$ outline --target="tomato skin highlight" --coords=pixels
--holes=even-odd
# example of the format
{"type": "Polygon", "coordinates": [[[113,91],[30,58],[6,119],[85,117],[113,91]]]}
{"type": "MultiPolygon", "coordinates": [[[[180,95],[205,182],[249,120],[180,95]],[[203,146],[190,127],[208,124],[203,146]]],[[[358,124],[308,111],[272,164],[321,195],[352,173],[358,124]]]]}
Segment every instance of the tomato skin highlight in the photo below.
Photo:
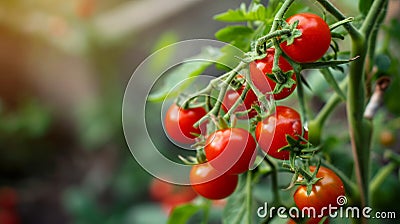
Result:
{"type": "MultiPolygon", "coordinates": [[[[294,199],[295,203],[300,210],[306,207],[313,207],[315,210],[317,215],[320,215],[322,208],[327,208],[322,212],[325,216],[329,214],[328,206],[340,208],[337,202],[337,197],[345,195],[345,191],[343,183],[339,177],[331,170],[327,168],[321,166],[316,176],[318,178],[322,178],[317,183],[312,186],[312,190],[310,195],[307,195],[307,191],[306,186],[299,186],[294,194],[294,199]]],[[[309,171],[314,172],[316,166],[311,166],[309,171]]]]}
{"type": "Polygon", "coordinates": [[[205,108],[200,107],[194,108],[184,109],[173,103],[168,110],[164,119],[164,125],[166,132],[170,138],[179,143],[186,144],[191,144],[195,143],[196,136],[191,133],[194,133],[200,135],[205,129],[206,124],[204,123],[196,128],[192,126],[206,114],[205,108]]]}
{"type": "MultiPolygon", "coordinates": [[[[265,58],[255,61],[256,67],[257,69],[251,68],[254,66],[253,63],[250,66],[250,76],[253,83],[261,92],[265,94],[273,91],[276,85],[276,82],[268,77],[267,74],[272,74],[272,71],[274,59],[275,49],[269,48],[266,52],[267,54],[265,58]]],[[[293,93],[297,85],[293,84],[290,88],[285,88],[279,93],[273,94],[274,100],[281,100],[286,98],[293,93]]],[[[279,60],[278,64],[282,71],[283,72],[287,72],[293,69],[291,65],[281,56],[279,60]]],[[[296,81],[295,73],[290,77],[296,81]]]]}
{"type": "MultiPolygon", "coordinates": [[[[226,113],[234,104],[240,97],[244,89],[244,85],[236,91],[232,89],[230,89],[227,91],[222,104],[222,108],[225,112],[226,113]]],[[[243,112],[250,109],[253,104],[258,104],[258,99],[255,93],[250,89],[247,93],[243,101],[235,110],[234,112],[243,112]]],[[[237,116],[238,119],[249,119],[255,117],[258,113],[254,110],[250,110],[247,115],[245,115],[237,116]]]]}
{"type": "Polygon", "coordinates": [[[239,174],[247,171],[252,164],[254,163],[256,147],[256,143],[252,135],[247,131],[243,129],[239,128],[229,128],[225,129],[219,130],[213,133],[208,137],[206,141],[206,145],[204,149],[206,157],[212,167],[213,166],[216,170],[230,174],[239,174]]]}
{"type": "Polygon", "coordinates": [[[206,198],[213,200],[217,200],[225,198],[232,194],[235,190],[238,183],[238,175],[230,175],[224,174],[216,170],[208,163],[204,163],[202,164],[194,165],[191,170],[190,175],[190,182],[192,187],[197,193],[206,198]]]}
{"type": "Polygon", "coordinates": [[[291,24],[298,20],[299,22],[297,28],[301,31],[302,35],[299,37],[294,39],[294,41],[291,45],[287,45],[286,41],[280,44],[280,46],[283,52],[293,60],[300,63],[305,63],[314,62],[320,59],[326,52],[329,48],[331,40],[331,35],[330,30],[328,25],[322,18],[317,15],[309,13],[301,13],[289,17],[286,21],[291,24]]]}
{"type": "Polygon", "coordinates": [[[287,134],[295,139],[299,139],[299,137],[302,133],[302,127],[300,115],[297,111],[289,107],[283,106],[277,106],[275,113],[269,116],[265,119],[257,124],[255,133],[258,143],[262,150],[272,157],[283,160],[289,160],[289,151],[282,151],[278,152],[279,149],[283,147],[288,145],[286,138],[287,134]]]}

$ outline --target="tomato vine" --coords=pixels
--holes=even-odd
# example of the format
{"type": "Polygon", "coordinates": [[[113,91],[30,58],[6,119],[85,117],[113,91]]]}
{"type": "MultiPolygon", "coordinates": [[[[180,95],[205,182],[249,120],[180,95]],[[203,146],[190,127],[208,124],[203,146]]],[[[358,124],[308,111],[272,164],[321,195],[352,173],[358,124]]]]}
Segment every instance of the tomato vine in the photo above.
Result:
{"type": "MultiPolygon", "coordinates": [[[[360,18],[348,17],[328,0],[317,0],[322,9],[305,13],[295,9],[295,0],[269,1],[266,7],[260,1],[254,0],[247,8],[243,3],[240,8],[217,15],[215,19],[227,22],[246,22],[246,25],[229,26],[216,33],[217,37],[239,47],[246,52],[237,66],[215,79],[205,88],[194,93],[178,104],[181,110],[195,110],[197,105],[204,105],[204,110],[195,120],[185,121],[184,135],[191,138],[196,137],[185,130],[197,130],[202,125],[208,122],[207,133],[197,138],[195,146],[202,155],[189,162],[195,163],[191,177],[193,188],[202,196],[209,199],[220,199],[230,196],[224,211],[229,211],[232,201],[243,200],[247,203],[235,213],[225,212],[223,220],[228,223],[254,223],[253,197],[255,186],[259,185],[262,179],[271,175],[271,187],[273,194],[273,205],[289,208],[295,204],[289,204],[281,199],[280,173],[291,173],[292,177],[287,189],[297,188],[293,201],[298,208],[309,206],[318,208],[336,203],[336,197],[346,195],[354,206],[370,206],[370,196],[391,172],[399,166],[398,155],[393,152],[385,153],[392,161],[386,166],[370,181],[371,157],[372,116],[363,116],[368,104],[378,103],[367,94],[372,85],[367,85],[366,77],[372,70],[378,32],[385,16],[389,0],[377,0],[367,4],[360,0],[365,17],[360,18]],[[324,147],[323,130],[328,118],[342,101],[346,105],[349,133],[356,177],[355,181],[331,163],[322,152],[324,147]],[[334,92],[315,116],[307,106],[305,93],[308,89],[313,91],[313,86],[309,84],[304,74],[305,69],[318,70],[334,92]],[[292,108],[283,106],[289,96],[297,88],[299,114],[292,108]],[[337,41],[346,41],[345,36],[350,36],[350,52],[343,51],[337,41]],[[196,183],[196,180],[204,178],[211,173],[215,174],[223,171],[217,178],[205,183],[196,183]],[[247,120],[250,124],[247,131],[236,127],[237,118],[247,120]],[[332,70],[338,70],[346,76],[340,81],[332,75],[332,70]],[[255,156],[256,140],[266,155],[255,156]],[[258,166],[250,171],[255,160],[258,166]],[[289,11],[294,15],[285,20],[289,11]],[[212,94],[216,95],[216,99],[211,99],[212,94]],[[321,10],[325,15],[320,18],[321,10]]],[[[274,213],[272,216],[257,221],[266,223],[278,214],[274,213]]],[[[170,137],[177,136],[174,129],[166,129],[170,137]]],[[[367,222],[366,218],[354,221],[367,222]]],[[[322,220],[328,221],[329,217],[322,220]]]]}

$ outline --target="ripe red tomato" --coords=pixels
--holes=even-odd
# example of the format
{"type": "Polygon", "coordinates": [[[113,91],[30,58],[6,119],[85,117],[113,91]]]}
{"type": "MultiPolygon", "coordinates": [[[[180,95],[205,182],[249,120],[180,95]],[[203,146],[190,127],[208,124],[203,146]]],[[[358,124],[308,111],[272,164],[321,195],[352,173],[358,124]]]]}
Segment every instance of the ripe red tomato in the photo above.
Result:
{"type": "Polygon", "coordinates": [[[212,166],[219,171],[223,172],[227,172],[227,174],[239,174],[249,170],[249,167],[253,164],[255,156],[254,156],[256,148],[256,143],[252,135],[247,131],[243,129],[239,128],[228,128],[226,129],[218,130],[210,135],[206,141],[206,145],[204,149],[207,159],[212,166]]]}
{"type": "MultiPolygon", "coordinates": [[[[276,82],[268,77],[267,74],[272,74],[273,63],[274,59],[275,49],[271,48],[266,50],[267,54],[263,59],[255,61],[256,65],[256,69],[252,63],[250,65],[250,76],[253,83],[261,92],[265,94],[265,93],[272,92],[276,86],[276,82]]],[[[279,93],[273,95],[275,100],[280,100],[285,98],[289,96],[296,88],[296,84],[294,84],[289,88],[285,88],[279,93]]],[[[279,66],[283,72],[287,72],[293,69],[289,63],[281,56],[278,63],[279,66]]],[[[291,78],[296,81],[296,77],[294,72],[291,78]]]]}
{"type": "Polygon", "coordinates": [[[190,186],[186,186],[171,184],[155,178],[151,181],[149,190],[150,196],[153,200],[160,202],[164,211],[168,214],[173,208],[177,206],[188,202],[194,199],[198,195],[194,191],[190,186]]]}
{"type": "MultiPolygon", "coordinates": [[[[307,191],[306,186],[299,186],[294,194],[294,199],[295,203],[300,210],[306,207],[312,207],[316,210],[316,215],[320,215],[322,211],[324,215],[329,215],[329,206],[338,208],[337,197],[345,195],[345,191],[344,186],[341,180],[333,171],[329,169],[324,167],[320,167],[316,176],[316,177],[321,178],[317,183],[312,186],[312,190],[310,195],[307,195],[307,191]],[[322,208],[326,208],[323,212],[322,208]]],[[[311,166],[309,171],[313,172],[316,168],[315,166],[311,166]]],[[[311,216],[314,214],[307,214],[311,216]]]]}
{"type": "Polygon", "coordinates": [[[291,45],[287,45],[286,41],[281,44],[280,46],[284,53],[286,54],[293,60],[300,63],[313,62],[319,60],[325,53],[328,49],[330,45],[331,39],[331,35],[330,30],[328,25],[322,18],[317,15],[309,13],[301,13],[290,17],[286,21],[291,24],[298,20],[299,22],[297,28],[301,31],[302,35],[299,37],[294,39],[294,41],[291,45]]]}
{"type": "Polygon", "coordinates": [[[238,181],[238,175],[230,175],[224,174],[219,171],[215,170],[209,163],[204,163],[197,165],[193,166],[190,173],[190,182],[194,190],[199,194],[206,198],[214,200],[222,199],[227,197],[233,193],[236,188],[238,181]]]}
{"type": "Polygon", "coordinates": [[[184,109],[173,103],[168,110],[165,117],[164,121],[164,125],[167,133],[170,138],[177,142],[184,144],[192,144],[196,141],[194,139],[198,136],[196,136],[191,133],[200,134],[205,130],[205,123],[196,128],[192,126],[207,113],[202,107],[184,109]]]}
{"type": "Polygon", "coordinates": [[[11,210],[1,210],[0,208],[0,224],[18,224],[20,223],[20,219],[16,212],[11,210]]]}
{"type": "MultiPolygon", "coordinates": [[[[232,89],[228,90],[223,100],[222,109],[226,112],[229,110],[240,97],[244,89],[244,86],[243,86],[236,91],[232,89]]],[[[242,112],[250,109],[253,104],[257,104],[258,103],[258,99],[255,93],[250,89],[247,93],[242,103],[236,108],[234,112],[242,112]]],[[[237,116],[237,118],[242,119],[247,119],[255,117],[258,113],[254,110],[248,111],[248,115],[237,116]]]]}
{"type": "Polygon", "coordinates": [[[285,160],[289,159],[289,151],[282,151],[278,152],[279,149],[283,147],[288,145],[286,138],[286,135],[289,135],[295,139],[299,139],[299,135],[301,135],[302,131],[302,127],[300,115],[297,111],[289,107],[283,106],[277,106],[275,113],[269,116],[265,119],[257,124],[256,129],[255,135],[259,145],[261,149],[271,156],[278,159],[285,160]]]}
{"type": "Polygon", "coordinates": [[[0,190],[0,209],[3,209],[12,210],[16,208],[18,198],[17,193],[13,188],[9,187],[1,187],[0,190]]]}

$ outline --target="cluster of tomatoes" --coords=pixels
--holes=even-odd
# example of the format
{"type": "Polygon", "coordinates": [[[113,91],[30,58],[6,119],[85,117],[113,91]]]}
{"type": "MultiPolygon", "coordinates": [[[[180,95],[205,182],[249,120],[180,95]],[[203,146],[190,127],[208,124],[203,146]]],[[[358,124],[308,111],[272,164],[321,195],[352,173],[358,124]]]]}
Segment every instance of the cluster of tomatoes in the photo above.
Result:
{"type": "MultiPolygon", "coordinates": [[[[207,134],[205,122],[197,126],[194,124],[207,115],[207,111],[202,107],[181,107],[177,104],[173,104],[167,111],[164,121],[164,127],[169,137],[176,142],[186,144],[193,144],[200,135],[204,137],[203,149],[205,160],[193,165],[190,175],[190,181],[193,188],[196,192],[206,198],[214,200],[225,198],[234,192],[238,182],[238,175],[247,171],[254,163],[257,145],[271,157],[281,160],[289,160],[290,150],[282,150],[289,145],[287,137],[304,144],[308,139],[308,132],[303,127],[300,115],[294,108],[281,105],[275,106],[275,112],[265,117],[260,116],[260,111],[254,108],[261,103],[251,88],[249,89],[243,76],[237,75],[234,79],[235,85],[226,91],[220,113],[227,113],[238,100],[243,100],[234,110],[237,119],[251,119],[256,121],[254,135],[247,130],[236,127],[224,127],[207,134]],[[244,90],[248,90],[243,99],[240,98],[244,90]]],[[[298,21],[297,29],[301,31],[302,35],[289,44],[283,41],[280,45],[281,50],[296,63],[307,63],[317,61],[325,54],[329,47],[331,39],[329,27],[322,18],[314,14],[302,13],[291,17],[286,21],[290,24],[298,21]],[[313,49],[312,45],[318,45],[313,49]]],[[[287,78],[292,80],[293,85],[285,85],[279,92],[273,91],[277,84],[273,77],[273,71],[275,52],[275,48],[268,48],[264,58],[255,61],[250,64],[250,79],[254,86],[263,94],[276,100],[286,99],[296,89],[296,76],[290,63],[283,57],[279,57],[278,65],[283,74],[289,74],[287,78]]],[[[344,195],[343,183],[333,172],[326,168],[321,167],[316,175],[317,178],[323,178],[314,183],[312,194],[308,195],[305,186],[300,186],[294,196],[295,203],[300,208],[307,206],[316,206],[322,207],[330,204],[335,205],[337,196],[344,195]],[[324,198],[319,198],[324,194],[324,198]]],[[[315,167],[310,167],[310,172],[314,171],[315,167]]]]}

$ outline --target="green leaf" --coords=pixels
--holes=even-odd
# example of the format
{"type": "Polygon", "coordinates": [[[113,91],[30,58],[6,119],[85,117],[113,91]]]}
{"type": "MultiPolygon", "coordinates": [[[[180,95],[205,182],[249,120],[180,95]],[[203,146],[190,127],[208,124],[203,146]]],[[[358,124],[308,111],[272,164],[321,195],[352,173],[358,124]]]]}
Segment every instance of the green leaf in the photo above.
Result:
{"type": "Polygon", "coordinates": [[[249,49],[252,38],[254,31],[254,30],[246,26],[228,26],[224,28],[223,28],[216,33],[215,35],[217,39],[226,42],[228,42],[242,50],[247,50],[249,49]]]}
{"type": "Polygon", "coordinates": [[[238,9],[234,10],[230,9],[227,11],[223,13],[215,15],[214,18],[216,20],[226,22],[237,22],[258,21],[263,21],[267,18],[270,17],[270,13],[268,13],[266,8],[263,5],[259,4],[255,4],[248,10],[247,11],[246,6],[243,2],[238,9]]]}
{"type": "Polygon", "coordinates": [[[364,16],[367,15],[368,12],[371,7],[371,6],[373,2],[373,0],[360,0],[359,3],[359,10],[364,16]]]}
{"type": "Polygon", "coordinates": [[[204,206],[190,204],[187,204],[176,207],[171,213],[167,223],[170,224],[186,224],[191,217],[198,212],[204,208],[204,206]]]}
{"type": "Polygon", "coordinates": [[[241,175],[240,177],[238,186],[235,192],[229,197],[226,205],[223,211],[223,218],[222,222],[225,224],[238,224],[245,223],[246,219],[251,211],[247,208],[246,201],[247,197],[251,197],[251,195],[247,195],[246,189],[246,185],[252,183],[246,183],[246,175],[241,175]]]}
{"type": "Polygon", "coordinates": [[[330,70],[326,68],[327,69],[320,69],[320,71],[323,76],[327,82],[340,97],[344,102],[346,100],[346,96],[344,92],[342,91],[333,75],[330,70]]]}
{"type": "MultiPolygon", "coordinates": [[[[166,48],[164,54],[155,54],[152,59],[149,68],[156,72],[161,70],[163,66],[160,65],[164,65],[168,63],[170,59],[176,52],[176,47],[168,47],[170,48],[166,48]]],[[[179,41],[179,39],[176,33],[171,32],[167,32],[163,34],[162,34],[160,38],[158,39],[153,48],[152,52],[156,52],[156,51],[175,43],[179,41]]]]}
{"type": "Polygon", "coordinates": [[[167,77],[163,86],[163,87],[151,93],[148,98],[149,101],[158,102],[162,101],[167,98],[171,98],[177,96],[194,81],[194,77],[196,77],[202,73],[205,69],[211,65],[216,61],[223,56],[219,48],[207,47],[198,55],[192,58],[189,58],[186,62],[175,68],[167,74],[167,77]],[[178,84],[179,82],[179,86],[175,86],[178,84]]]}

